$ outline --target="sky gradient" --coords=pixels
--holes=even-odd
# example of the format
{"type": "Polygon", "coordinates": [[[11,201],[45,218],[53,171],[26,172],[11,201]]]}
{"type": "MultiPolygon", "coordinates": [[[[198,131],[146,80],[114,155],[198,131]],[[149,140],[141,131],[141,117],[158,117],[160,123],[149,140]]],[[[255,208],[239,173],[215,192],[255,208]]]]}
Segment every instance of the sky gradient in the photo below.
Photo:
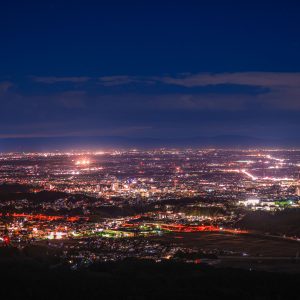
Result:
{"type": "Polygon", "coordinates": [[[157,1],[12,1],[1,4],[0,17],[1,46],[0,53],[0,138],[111,136],[138,138],[181,138],[201,136],[238,135],[270,139],[300,138],[300,4],[295,1],[213,1],[166,1],[162,4],[157,1]]]}

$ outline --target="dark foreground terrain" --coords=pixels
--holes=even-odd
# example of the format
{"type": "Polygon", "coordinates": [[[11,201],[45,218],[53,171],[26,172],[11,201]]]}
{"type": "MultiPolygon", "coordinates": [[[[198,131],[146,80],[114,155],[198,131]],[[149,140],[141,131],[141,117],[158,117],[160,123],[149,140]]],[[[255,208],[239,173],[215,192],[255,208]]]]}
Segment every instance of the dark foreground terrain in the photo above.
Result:
{"type": "Polygon", "coordinates": [[[299,295],[300,289],[300,275],[247,271],[232,269],[214,269],[205,265],[185,264],[170,262],[155,263],[150,261],[144,261],[128,260],[116,263],[103,263],[78,270],[72,272],[67,265],[59,265],[55,259],[48,259],[46,255],[38,255],[33,249],[20,253],[12,249],[1,250],[0,269],[1,284],[0,299],[141,299],[273,299],[296,299],[295,295],[299,295]]]}

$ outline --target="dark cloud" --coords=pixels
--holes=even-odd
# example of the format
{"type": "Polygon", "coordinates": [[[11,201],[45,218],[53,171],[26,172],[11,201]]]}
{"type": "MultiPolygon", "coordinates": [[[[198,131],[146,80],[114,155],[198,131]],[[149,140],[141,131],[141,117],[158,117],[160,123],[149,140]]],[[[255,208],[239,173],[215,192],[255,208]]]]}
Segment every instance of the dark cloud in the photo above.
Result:
{"type": "MultiPolygon", "coordinates": [[[[162,76],[144,77],[121,75],[123,76],[104,76],[99,78],[100,84],[106,87],[111,87],[114,95],[115,91],[114,88],[120,86],[125,87],[121,92],[125,102],[130,102],[131,91],[125,90],[127,85],[135,84],[135,93],[134,98],[140,95],[141,101],[133,105],[146,107],[153,105],[160,108],[179,109],[209,109],[236,110],[247,109],[255,104],[261,107],[283,109],[288,110],[300,109],[300,73],[264,72],[238,72],[236,73],[212,73],[184,74],[179,76],[167,77],[162,76]],[[246,93],[220,93],[218,86],[243,86],[258,87],[265,88],[258,93],[252,94],[246,93]],[[198,87],[202,88],[215,85],[215,89],[211,89],[209,92],[191,93],[190,90],[198,87]],[[177,86],[185,88],[179,93],[170,92],[170,86],[177,86]],[[151,88],[155,90],[155,85],[160,85],[160,93],[151,94],[151,88]],[[150,92],[146,93],[140,86],[150,85],[150,92]]],[[[75,105],[82,105],[81,101],[76,97],[75,105]]],[[[116,94],[114,102],[119,102],[116,94]]],[[[60,83],[63,79],[56,81],[60,83]]]]}
{"type": "Polygon", "coordinates": [[[13,88],[13,83],[9,81],[2,81],[4,82],[0,82],[0,92],[4,92],[8,91],[12,86],[13,88]]]}
{"type": "Polygon", "coordinates": [[[234,73],[210,73],[188,74],[182,76],[174,77],[157,77],[156,79],[164,83],[169,84],[179,85],[187,87],[214,85],[229,84],[244,85],[259,86],[273,88],[290,88],[294,87],[299,88],[300,84],[300,73],[293,73],[271,72],[236,72],[234,73]]]}
{"type": "Polygon", "coordinates": [[[136,78],[138,77],[126,76],[104,76],[99,78],[99,83],[105,86],[115,86],[128,84],[136,82],[140,82],[140,79],[136,78]]]}
{"type": "Polygon", "coordinates": [[[48,84],[63,83],[67,82],[72,83],[81,83],[86,82],[91,78],[82,76],[80,77],[59,77],[53,76],[47,77],[31,76],[32,80],[36,82],[48,84]]]}
{"type": "MultiPolygon", "coordinates": [[[[102,135],[147,136],[154,137],[207,135],[226,134],[244,134],[256,136],[287,135],[298,136],[300,131],[299,113],[300,107],[300,96],[299,73],[241,72],[240,73],[194,74],[187,74],[176,76],[107,76],[99,78],[73,77],[41,77],[45,79],[31,81],[26,85],[26,89],[15,88],[11,82],[4,82],[0,83],[1,99],[0,124],[0,133],[1,137],[32,136],[102,135]],[[68,87],[61,86],[61,82],[68,82],[68,87]],[[43,83],[51,83],[46,90],[43,83]]],[[[18,86],[17,81],[14,85],[18,86]]]]}

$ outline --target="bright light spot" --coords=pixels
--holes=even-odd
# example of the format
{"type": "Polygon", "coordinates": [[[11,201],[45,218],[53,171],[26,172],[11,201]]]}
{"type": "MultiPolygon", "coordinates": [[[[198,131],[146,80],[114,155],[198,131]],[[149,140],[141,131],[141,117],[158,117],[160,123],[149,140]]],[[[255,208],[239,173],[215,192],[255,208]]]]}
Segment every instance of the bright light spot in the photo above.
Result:
{"type": "Polygon", "coordinates": [[[88,159],[79,159],[81,160],[77,160],[75,164],[78,166],[86,166],[90,165],[90,160],[88,159]]]}

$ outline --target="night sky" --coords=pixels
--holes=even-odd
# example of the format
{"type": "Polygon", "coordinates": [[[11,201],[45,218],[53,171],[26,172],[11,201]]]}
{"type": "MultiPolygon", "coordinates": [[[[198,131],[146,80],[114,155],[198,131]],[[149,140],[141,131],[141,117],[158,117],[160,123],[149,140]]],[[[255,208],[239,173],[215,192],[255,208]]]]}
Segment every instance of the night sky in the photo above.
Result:
{"type": "Polygon", "coordinates": [[[56,137],[79,136],[111,136],[141,138],[178,138],[204,136],[235,135],[271,139],[300,138],[300,2],[295,0],[275,1],[115,1],[29,1],[1,1],[0,18],[1,45],[0,50],[0,138],[56,137]]]}

